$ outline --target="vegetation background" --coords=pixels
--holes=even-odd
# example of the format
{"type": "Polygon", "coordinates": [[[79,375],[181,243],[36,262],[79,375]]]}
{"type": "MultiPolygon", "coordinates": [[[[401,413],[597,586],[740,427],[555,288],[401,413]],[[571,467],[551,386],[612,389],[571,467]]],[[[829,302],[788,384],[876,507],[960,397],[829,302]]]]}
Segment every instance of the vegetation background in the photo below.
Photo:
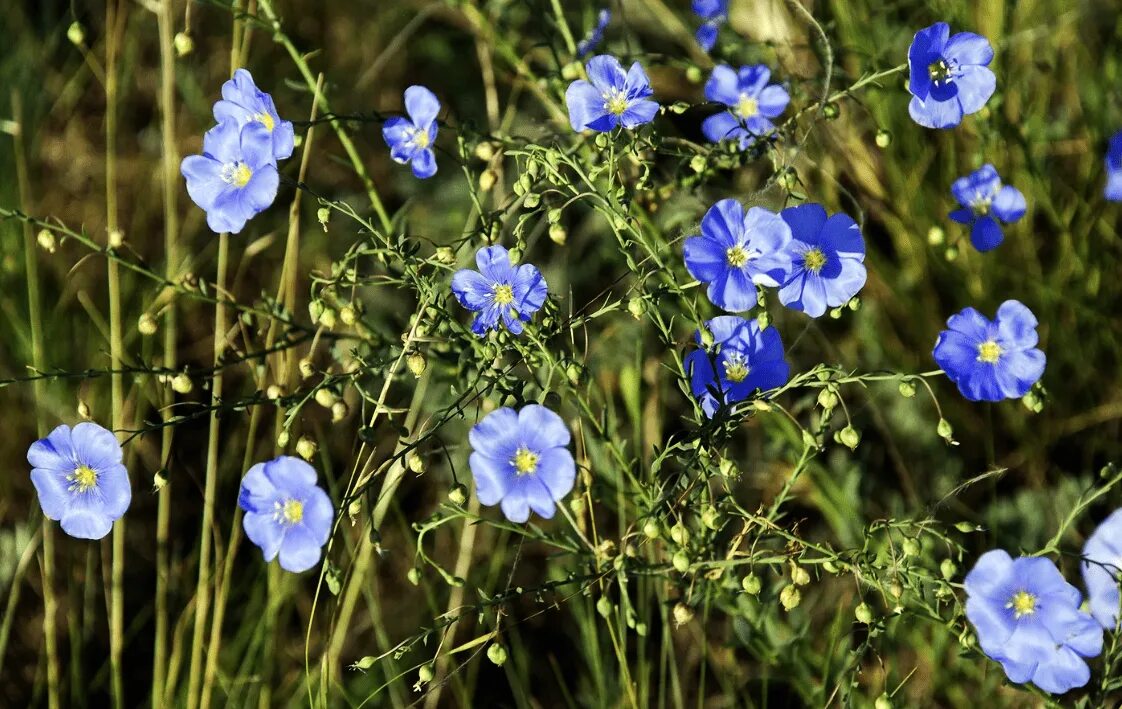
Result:
{"type": "MultiPolygon", "coordinates": [[[[550,240],[543,212],[513,237],[520,210],[506,208],[528,164],[508,138],[572,145],[562,100],[571,55],[564,33],[582,37],[602,3],[573,0],[244,0],[240,2],[8,0],[0,4],[0,209],[0,368],[6,474],[0,477],[0,705],[83,706],[193,705],[201,699],[215,706],[867,706],[886,693],[897,706],[1032,706],[1048,700],[1005,683],[1000,668],[960,641],[966,627],[955,604],[935,606],[926,583],[951,558],[955,585],[981,550],[1051,550],[1075,582],[1082,539],[1122,498],[1120,491],[1090,492],[1106,464],[1122,460],[1122,244],[1118,207],[1102,200],[1105,139],[1122,125],[1122,17],[1114,0],[882,2],[878,0],[734,0],[714,58],[734,65],[763,62],[791,89],[791,151],[728,168],[716,161],[699,180],[687,167],[706,111],[701,87],[714,61],[698,50],[686,0],[616,0],[603,51],[644,62],[661,104],[690,106],[656,119],[658,135],[680,140],[678,156],[663,142],[628,207],[685,285],[679,246],[714,200],[728,196],[778,209],[793,191],[859,219],[870,253],[860,310],[816,321],[771,306],[796,374],[826,363],[854,372],[921,373],[935,369],[930,352],[947,316],[971,304],[990,314],[1008,297],[1022,300],[1037,314],[1047,359],[1045,408],[967,403],[942,376],[929,380],[958,446],[941,439],[931,397],[901,398],[893,376],[851,382],[842,391],[847,416],[864,437],[853,453],[830,439],[792,488],[780,526],[792,538],[759,567],[760,595],[737,592],[746,567],[697,583],[670,571],[668,530],[679,514],[649,517],[651,481],[705,471],[663,461],[659,453],[699,429],[675,368],[695,326],[682,316],[666,332],[626,312],[632,297],[671,316],[688,310],[635,275],[601,212],[579,205],[564,212],[565,245],[550,240]],[[465,433],[486,408],[524,396],[503,384],[463,409],[410,456],[403,447],[466,389],[465,314],[445,296],[450,271],[432,256],[435,245],[454,245],[464,266],[492,224],[545,273],[560,314],[596,313],[555,341],[559,358],[578,364],[579,396],[550,378],[526,398],[548,395],[581,430],[578,458],[590,471],[572,495],[589,503],[522,533],[473,501],[465,433]],[[318,121],[311,150],[287,163],[277,203],[229,241],[228,298],[268,313],[279,288],[292,316],[278,330],[286,372],[312,350],[309,305],[349,265],[368,277],[347,296],[362,304],[361,327],[320,328],[313,359],[350,408],[342,420],[307,400],[314,388],[293,374],[284,407],[265,399],[265,356],[225,360],[212,518],[205,515],[216,328],[213,298],[220,244],[177,177],[180,157],[199,151],[221,83],[230,76],[231,50],[306,138],[316,79],[332,112],[356,118],[340,124],[393,225],[385,230],[337,130],[318,121]],[[38,424],[74,423],[82,412],[111,425],[113,321],[121,326],[121,420],[135,496],[119,541],[46,540],[24,457],[38,424]],[[381,481],[349,507],[323,574],[282,575],[238,536],[235,499],[244,463],[270,458],[287,421],[289,452],[300,435],[318,443],[314,464],[339,506],[363,445],[381,481]],[[989,37],[999,89],[985,110],[953,131],[927,131],[909,121],[903,71],[844,90],[904,62],[913,32],[938,20],[989,37]],[[987,161],[1026,195],[1029,210],[996,252],[980,255],[949,219],[951,182],[987,161]],[[423,183],[389,159],[378,117],[400,110],[402,90],[415,82],[431,87],[445,106],[437,177],[423,183]],[[831,574],[816,564],[797,609],[780,608],[788,561],[810,545],[859,551],[851,573],[831,574]],[[196,635],[200,538],[209,532],[208,624],[196,635]],[[416,336],[407,353],[398,337],[430,318],[459,321],[453,335],[416,336]],[[11,210],[73,230],[51,254],[35,242],[40,229],[11,210]],[[431,293],[419,291],[409,275],[411,248],[424,255],[431,293]],[[902,538],[919,538],[915,578],[899,572],[902,538]],[[56,633],[44,634],[45,574],[53,574],[56,633]],[[829,67],[838,116],[830,121],[817,104],[829,67]],[[316,195],[356,210],[319,224],[316,195]],[[165,365],[189,371],[192,391],[172,395],[165,365]],[[415,350],[429,360],[419,379],[399,365],[415,350]],[[573,551],[578,530],[615,547],[573,551]],[[447,502],[456,480],[469,484],[464,508],[447,502]],[[639,560],[625,572],[601,573],[638,548],[639,560]],[[284,269],[289,229],[300,238],[292,269],[284,269]],[[390,248],[370,247],[369,225],[389,236],[390,248]],[[663,525],[659,541],[640,534],[648,517],[663,525]],[[862,600],[875,610],[872,625],[853,620],[862,600]],[[352,345],[367,369],[347,379],[352,345]],[[102,249],[113,231],[124,235],[111,260],[102,249]],[[484,652],[494,642],[509,655],[499,667],[484,652]],[[775,179],[776,164],[795,170],[799,184],[775,179]],[[139,334],[143,314],[157,318],[155,336],[139,334]],[[161,415],[178,414],[167,449],[161,415]],[[644,634],[620,603],[623,583],[644,634]],[[510,152],[476,150],[484,134],[510,152]],[[498,180],[487,193],[478,188],[486,169],[498,180]],[[44,568],[44,543],[53,544],[53,570],[44,568]],[[111,314],[111,287],[119,289],[120,314],[111,314]],[[123,633],[110,633],[112,613],[121,613],[123,633]],[[299,174],[311,192],[294,203],[299,174]],[[674,622],[683,601],[695,617],[674,622]],[[446,574],[417,558],[418,545],[446,574]],[[169,303],[179,318],[167,338],[169,303]],[[169,229],[179,258],[168,263],[169,229]],[[114,555],[122,557],[114,600],[114,555]],[[148,277],[168,273],[176,288],[148,277]]],[[[782,415],[763,412],[732,428],[722,450],[741,475],[716,484],[747,510],[764,509],[784,490],[803,444],[782,415]]],[[[228,307],[230,352],[253,355],[272,319],[228,307]]],[[[816,389],[804,387],[778,399],[804,423],[815,414],[816,389]]],[[[740,524],[707,538],[692,559],[723,559],[740,524]]],[[[1066,706],[1111,701],[1100,681],[1107,656],[1087,689],[1062,699],[1066,706]]]]}

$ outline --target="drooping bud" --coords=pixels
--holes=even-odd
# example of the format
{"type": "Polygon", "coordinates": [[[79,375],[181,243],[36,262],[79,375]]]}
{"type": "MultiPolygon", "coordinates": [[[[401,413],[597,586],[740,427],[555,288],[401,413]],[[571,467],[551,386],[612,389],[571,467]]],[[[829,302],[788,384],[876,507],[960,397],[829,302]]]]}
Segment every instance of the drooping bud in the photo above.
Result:
{"type": "Polygon", "coordinates": [[[785,611],[790,611],[796,608],[801,602],[801,593],[795,585],[787,585],[781,590],[779,598],[781,605],[785,611]]]}
{"type": "Polygon", "coordinates": [[[141,335],[148,336],[154,335],[157,331],[157,321],[148,313],[143,313],[138,320],[137,328],[141,335]]]}
{"type": "Polygon", "coordinates": [[[193,389],[193,383],[189,376],[185,373],[181,372],[172,378],[172,387],[174,391],[180,394],[189,394],[193,389]]]}
{"type": "Polygon", "coordinates": [[[37,233],[37,242],[39,246],[49,253],[54,254],[57,248],[57,241],[55,235],[51,230],[43,229],[37,233]]]}
{"type": "Polygon", "coordinates": [[[191,35],[185,32],[178,32],[173,39],[173,44],[178,57],[182,58],[190,54],[194,48],[194,42],[191,35]]]}
{"type": "Polygon", "coordinates": [[[318,449],[318,446],[314,440],[307,436],[303,436],[297,441],[296,450],[299,456],[309,461],[314,457],[318,449]]]}
{"type": "Polygon", "coordinates": [[[688,623],[694,618],[694,612],[689,606],[684,603],[679,602],[674,606],[673,615],[676,627],[679,627],[688,623]]]}
{"type": "Polygon", "coordinates": [[[461,506],[467,501],[467,488],[462,484],[457,484],[451,488],[447,495],[449,500],[454,504],[461,506]]]}
{"type": "Polygon", "coordinates": [[[406,362],[408,369],[416,378],[420,378],[427,369],[427,361],[424,355],[418,351],[414,350],[407,355],[406,362]]]}
{"type": "Polygon", "coordinates": [[[873,614],[871,608],[866,603],[862,602],[854,609],[855,616],[858,621],[866,625],[872,623],[873,619],[873,614]]]}
{"type": "Polygon", "coordinates": [[[754,595],[758,594],[760,592],[762,583],[760,578],[755,573],[750,573],[741,580],[742,589],[747,593],[754,595]]]}
{"type": "Polygon", "coordinates": [[[330,409],[334,404],[338,398],[335,392],[329,388],[325,387],[317,389],[314,396],[316,402],[322,407],[330,409]]]}
{"type": "Polygon", "coordinates": [[[487,654],[488,659],[495,665],[501,667],[506,661],[508,656],[507,652],[503,646],[494,642],[488,647],[487,654]]]}

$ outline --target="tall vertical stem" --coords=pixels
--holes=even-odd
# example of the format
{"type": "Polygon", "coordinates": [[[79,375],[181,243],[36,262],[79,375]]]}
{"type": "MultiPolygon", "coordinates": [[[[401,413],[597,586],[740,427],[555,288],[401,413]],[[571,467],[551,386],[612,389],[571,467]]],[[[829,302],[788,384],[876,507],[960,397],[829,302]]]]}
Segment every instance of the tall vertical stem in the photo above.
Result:
{"type": "MultiPolygon", "coordinates": [[[[163,191],[165,234],[165,275],[171,281],[178,277],[179,258],[178,253],[177,174],[179,159],[175,139],[175,93],[172,0],[162,0],[157,13],[160,54],[160,99],[163,167],[163,191]]],[[[156,565],[156,583],[154,604],[155,624],[151,702],[153,707],[161,705],[165,687],[168,620],[167,600],[169,567],[168,542],[170,519],[170,475],[169,480],[157,494],[156,565]]],[[[177,323],[176,300],[173,296],[167,305],[164,326],[164,367],[173,371],[177,365],[177,323]]],[[[163,427],[160,462],[166,471],[169,467],[174,426],[163,427]]],[[[170,404],[175,395],[170,388],[164,388],[169,398],[164,404],[170,404]]],[[[172,415],[169,407],[165,406],[165,418],[172,415]]]]}
{"type": "MultiPolygon", "coordinates": [[[[109,248],[117,248],[121,239],[118,219],[116,146],[117,132],[117,57],[126,11],[118,0],[108,0],[106,6],[106,78],[105,82],[106,102],[106,214],[109,248]]],[[[110,650],[111,686],[114,706],[119,709],[124,706],[123,685],[121,662],[123,643],[123,584],[125,525],[123,517],[114,524],[112,536],[112,554],[110,584],[110,650]]],[[[114,371],[111,377],[111,414],[112,428],[120,436],[124,426],[124,402],[122,366],[122,342],[119,271],[116,261],[111,259],[107,263],[108,273],[111,365],[114,371]]]]}
{"type": "MultiPolygon", "coordinates": [[[[59,669],[56,626],[57,600],[55,593],[54,550],[54,529],[52,521],[44,518],[42,522],[42,588],[44,599],[44,618],[43,623],[44,641],[47,657],[47,696],[50,709],[59,709],[59,669]]],[[[28,293],[28,306],[32,351],[32,366],[36,372],[41,371],[43,363],[43,344],[38,267],[34,239],[30,224],[24,222],[23,227],[25,263],[28,293]]],[[[13,115],[18,127],[14,137],[14,154],[20,206],[25,213],[31,213],[30,183],[27,167],[22,100],[17,91],[11,93],[13,115]]],[[[46,437],[48,428],[43,410],[44,380],[36,380],[33,385],[36,413],[37,433],[40,438],[46,437]]]]}

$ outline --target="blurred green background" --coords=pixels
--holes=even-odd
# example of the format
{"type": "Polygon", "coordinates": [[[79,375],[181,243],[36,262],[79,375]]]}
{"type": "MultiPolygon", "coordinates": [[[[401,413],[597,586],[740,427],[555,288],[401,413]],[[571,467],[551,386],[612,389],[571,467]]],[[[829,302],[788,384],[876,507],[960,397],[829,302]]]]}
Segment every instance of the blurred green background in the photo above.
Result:
{"type": "MultiPolygon", "coordinates": [[[[823,362],[863,371],[925,372],[936,368],[929,353],[946,317],[971,304],[991,316],[1003,299],[1018,298],[1036,313],[1047,358],[1045,409],[1034,415],[1018,402],[969,404],[942,378],[932,381],[960,445],[950,448],[937,436],[930,398],[902,399],[891,384],[859,393],[848,405],[865,438],[857,453],[831,451],[800,484],[793,514],[808,536],[856,546],[871,520],[923,516],[976,523],[987,531],[968,537],[973,553],[995,546],[1033,551],[1043,546],[1103,465],[1122,460],[1122,208],[1102,199],[1105,141],[1122,123],[1122,14],[1114,0],[1004,2],[832,0],[805,3],[833,49],[833,92],[904,61],[913,32],[938,20],[986,35],[996,49],[997,92],[984,111],[950,132],[927,131],[909,121],[904,72],[840,99],[837,119],[798,122],[802,146],[793,164],[810,199],[859,218],[868,246],[869,279],[858,312],[811,323],[795,313],[773,311],[795,372],[823,362]],[[948,221],[950,182],[987,162],[1026,196],[1029,211],[992,254],[974,252],[965,229],[948,221]],[[938,508],[934,505],[963,481],[998,470],[938,508]],[[883,149],[874,141],[879,130],[892,138],[883,149]]],[[[284,31],[324,80],[336,114],[397,111],[404,87],[422,82],[441,97],[451,123],[530,137],[570,131],[545,105],[561,106],[567,57],[549,0],[279,0],[284,31]]],[[[105,239],[104,7],[97,2],[0,3],[0,176],[0,203],[105,239]],[[26,195],[19,195],[18,143],[26,154],[26,195]],[[75,20],[85,29],[80,46],[66,38],[75,20]]],[[[812,701],[796,684],[831,677],[824,623],[848,623],[852,586],[807,601],[786,645],[765,654],[724,618],[692,626],[672,641],[677,672],[657,703],[670,706],[783,706],[812,701]]],[[[611,668],[600,666],[591,605],[579,599],[550,610],[524,599],[505,669],[478,661],[453,677],[440,701],[447,705],[578,706],[626,702],[611,668]]],[[[19,383],[0,388],[9,474],[0,477],[0,588],[8,622],[0,705],[44,704],[43,606],[38,558],[26,555],[41,519],[23,457],[35,434],[32,387],[19,383]]],[[[117,155],[126,255],[163,270],[159,44],[152,2],[123,2],[117,155]]],[[[416,535],[408,526],[430,514],[451,483],[448,469],[435,459],[424,476],[409,476],[398,490],[361,607],[340,646],[344,661],[379,654],[445,610],[450,589],[406,582],[416,535]]],[[[242,548],[230,596],[216,705],[303,704],[304,634],[313,599],[311,578],[291,581],[270,676],[259,673],[266,574],[255,549],[242,548]]],[[[904,682],[898,706],[1028,706],[1039,700],[1003,686],[1000,668],[975,656],[963,659],[954,634],[934,623],[900,619],[865,666],[860,695],[876,697],[885,681],[904,682]]],[[[659,339],[624,313],[596,334],[584,361],[624,434],[645,451],[677,431],[689,407],[670,376],[659,339]]],[[[51,254],[39,248],[46,369],[77,373],[109,366],[105,262],[70,241],[51,254]]],[[[61,537],[58,548],[63,696],[68,707],[108,702],[104,585],[109,547],[61,537]]],[[[820,97],[827,53],[804,15],[782,0],[734,0],[714,58],[732,64],[767,63],[792,92],[791,116],[820,97]]],[[[685,0],[616,1],[603,50],[644,62],[661,103],[703,104],[702,87],[688,66],[712,67],[692,42],[695,21],[685,0]]],[[[390,160],[376,122],[349,124],[362,160],[392,214],[405,207],[409,234],[443,244],[461,236],[471,203],[451,130],[442,134],[439,175],[423,184],[390,160]]],[[[149,489],[162,464],[158,433],[132,440],[134,496],[129,513],[125,650],[129,704],[146,702],[152,662],[155,496],[149,489]]],[[[194,50],[175,60],[175,143],[179,156],[197,152],[230,62],[231,11],[220,2],[174,3],[175,32],[189,32],[194,50]]],[[[173,621],[191,601],[198,546],[206,419],[179,424],[170,469],[173,491],[170,598],[173,621]]],[[[565,246],[537,238],[532,255],[556,292],[583,306],[625,272],[614,242],[597,216],[572,213],[565,246]]],[[[650,212],[669,242],[691,231],[712,201],[729,196],[778,209],[785,195],[766,183],[768,164],[724,172],[700,187],[677,188],[672,165],[659,165],[650,212]]],[[[26,376],[31,358],[22,224],[0,222],[0,378],[26,376]]],[[[292,165],[276,205],[233,241],[231,293],[248,302],[276,288],[296,165],[292,165]]],[[[263,29],[250,31],[245,63],[287,119],[306,120],[312,99],[288,55],[263,29]]],[[[297,314],[305,317],[307,273],[326,272],[358,236],[353,224],[317,225],[314,200],[304,199],[297,314]]],[[[333,133],[324,126],[305,181],[318,193],[362,206],[365,196],[333,133]]],[[[109,378],[66,376],[45,385],[50,424],[77,421],[80,400],[99,421],[109,418],[109,378]]],[[[772,463],[763,428],[748,426],[739,459],[749,500],[770,500],[787,470],[772,463]]],[[[157,357],[160,338],[142,338],[134,324],[158,296],[156,285],[127,273],[122,280],[126,350],[138,361],[157,357]]],[[[216,240],[180,185],[178,200],[185,269],[212,279],[216,240]]],[[[213,332],[210,307],[185,300],[180,304],[179,361],[197,367],[210,363],[213,332]]],[[[322,411],[304,423],[320,444],[330,485],[350,463],[357,422],[335,423],[322,411]]],[[[220,499],[234,501],[243,446],[272,450],[269,425],[248,443],[244,414],[226,416],[220,499]]],[[[502,587],[516,545],[481,528],[471,585],[502,587]]],[[[402,332],[414,305],[412,293],[371,288],[366,311],[388,332],[402,332]]],[[[332,705],[355,706],[392,675],[345,671],[332,705]]],[[[151,379],[127,381],[130,420],[158,421],[151,379]]],[[[1076,554],[1083,538],[1122,498],[1115,493],[1096,503],[1064,542],[1076,554]]],[[[657,130],[700,142],[697,113],[660,117],[657,130]]],[[[563,0],[564,16],[579,39],[601,3],[563,0]]],[[[539,582],[551,573],[547,552],[528,545],[517,574],[539,582]]],[[[408,675],[371,701],[375,706],[419,702],[408,675]]],[[[442,529],[429,552],[451,568],[461,537],[442,529]]],[[[227,378],[227,391],[253,391],[246,370],[227,378]]],[[[508,161],[495,190],[508,195],[518,173],[508,161]]],[[[228,531],[233,509],[221,508],[216,534],[228,531]]],[[[312,668],[330,637],[312,637],[312,668]]],[[[652,678],[667,684],[666,666],[652,661],[652,678]]],[[[206,401],[205,386],[180,400],[206,401]]],[[[1077,561],[1061,564],[1074,581],[1077,561]]],[[[409,405],[405,387],[393,405],[409,405]]]]}

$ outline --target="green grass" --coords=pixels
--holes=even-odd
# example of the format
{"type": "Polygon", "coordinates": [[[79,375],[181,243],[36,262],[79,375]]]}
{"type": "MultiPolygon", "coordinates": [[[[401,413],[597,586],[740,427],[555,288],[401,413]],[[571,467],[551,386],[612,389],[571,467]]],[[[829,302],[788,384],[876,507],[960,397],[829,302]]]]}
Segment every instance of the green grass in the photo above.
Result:
{"type": "MultiPolygon", "coordinates": [[[[1118,206],[1103,201],[1105,140],[1122,125],[1122,23],[1112,3],[824,0],[801,10],[781,0],[735,1],[716,56],[731,64],[766,62],[793,95],[782,148],[738,165],[699,146],[701,111],[665,112],[652,139],[600,147],[569,130],[562,96],[573,72],[565,31],[579,41],[600,5],[590,2],[415,0],[381,3],[242,0],[243,16],[224,3],[171,1],[161,29],[154,4],[126,3],[108,103],[105,8],[101,3],[6,4],[0,11],[6,49],[0,53],[0,244],[0,392],[9,474],[0,478],[0,705],[102,706],[114,700],[111,642],[120,642],[121,705],[304,706],[869,706],[886,691],[897,706],[1031,706],[1044,698],[1005,683],[1000,667],[964,644],[961,580],[978,554],[993,547],[1051,554],[1075,583],[1082,540],[1122,499],[1104,465],[1122,460],[1122,244],[1118,206]],[[797,379],[770,408],[723,426],[701,426],[680,369],[698,322],[717,314],[681,264],[681,244],[713,201],[727,196],[778,210],[794,193],[857,217],[868,245],[869,278],[857,310],[813,322],[768,300],[797,379]],[[274,206],[229,240],[224,288],[216,288],[223,246],[184,191],[177,161],[197,151],[230,64],[247,66],[302,137],[274,206]],[[515,526],[474,500],[466,432],[486,410],[538,400],[561,412],[572,429],[579,482],[555,520],[515,526]],[[43,523],[23,457],[36,436],[85,412],[106,426],[118,418],[135,495],[117,544],[80,542],[43,523]],[[341,514],[322,572],[294,576],[266,566],[240,530],[235,497],[246,464],[293,452],[302,436],[318,444],[313,463],[341,514]],[[1045,409],[1034,414],[1020,403],[970,404],[936,370],[930,351],[947,316],[970,304],[989,314],[1010,297],[1033,308],[1048,359],[1045,409]],[[926,131],[909,120],[903,64],[913,32],[940,19],[989,37],[999,89],[984,111],[952,131],[926,131]],[[554,298],[523,339],[480,342],[448,292],[448,279],[492,235],[542,268],[554,298]],[[1029,209],[996,252],[979,255],[949,218],[951,182],[988,161],[1025,194],[1029,209]],[[412,83],[428,85],[445,104],[436,178],[421,183],[389,159],[380,124],[412,83]],[[358,308],[358,322],[319,328],[308,312],[310,303],[358,308]],[[780,608],[795,562],[811,575],[796,609],[780,608]],[[333,386],[348,408],[341,421],[311,399],[317,386],[333,386]],[[818,371],[844,402],[823,419],[818,371]],[[855,452],[833,442],[848,420],[863,436],[855,452]],[[193,52],[176,57],[171,43],[189,18],[193,52]],[[112,352],[122,363],[119,418],[113,414],[112,352]],[[186,367],[194,388],[175,395],[165,380],[186,367]],[[550,209],[563,207],[564,246],[551,239],[550,209]],[[816,111],[822,95],[837,96],[835,120],[816,111]],[[103,250],[115,223],[125,240],[111,255],[103,250]],[[53,254],[34,244],[43,228],[56,236],[53,254]],[[762,581],[758,596],[739,590],[749,572],[762,581]],[[86,28],[80,47],[66,39],[73,20],[86,28]],[[873,610],[871,626],[853,620],[862,600],[873,610]],[[486,658],[492,642],[507,651],[501,668],[486,658]],[[953,426],[954,447],[935,431],[941,417],[953,426]],[[156,317],[157,334],[140,335],[141,315],[156,317]],[[721,513],[715,531],[701,522],[709,505],[721,513]],[[447,498],[456,483],[467,485],[462,507],[447,498]],[[687,553],[689,573],[671,570],[677,551],[687,553]],[[691,530],[686,545],[670,539],[676,523],[691,530]],[[917,386],[914,399],[897,393],[903,377],[917,386]],[[114,596],[119,602],[120,632],[110,632],[114,596]],[[321,73],[314,134],[307,127],[321,73]],[[918,540],[919,554],[904,556],[904,539],[918,540]],[[229,327],[216,333],[216,299],[229,327]],[[52,602],[57,632],[43,636],[52,602]],[[430,664],[435,680],[413,688],[430,664]]],[[[685,0],[625,0],[615,11],[605,50],[645,64],[661,103],[700,105],[710,62],[692,43],[693,20],[685,0]]],[[[1118,656],[1110,635],[1089,686],[1062,699],[1064,706],[1118,701],[1105,679],[1118,656]]]]}

